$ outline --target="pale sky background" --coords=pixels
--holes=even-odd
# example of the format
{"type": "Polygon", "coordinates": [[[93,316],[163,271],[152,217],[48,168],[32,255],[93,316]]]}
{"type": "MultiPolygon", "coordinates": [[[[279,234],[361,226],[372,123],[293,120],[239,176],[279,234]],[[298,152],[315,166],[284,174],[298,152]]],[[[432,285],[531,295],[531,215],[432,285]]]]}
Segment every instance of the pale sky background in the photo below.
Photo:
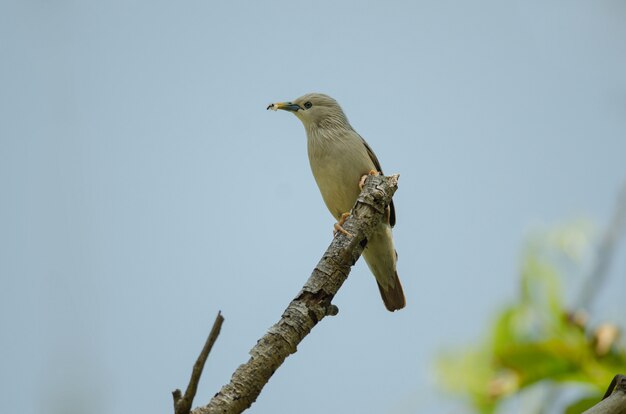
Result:
{"type": "MultiPolygon", "coordinates": [[[[609,218],[619,186],[626,175],[626,1],[570,0],[385,2],[289,1],[59,1],[3,0],[0,4],[0,399],[10,413],[172,413],[171,390],[186,386],[192,365],[219,309],[227,320],[207,364],[194,406],[208,401],[248,357],[247,352],[297,293],[331,240],[332,222],[309,170],[303,126],[292,114],[267,112],[265,105],[315,91],[330,94],[341,103],[355,129],[372,145],[387,173],[400,173],[395,238],[408,307],[393,314],[385,310],[368,267],[360,261],[336,298],[340,315],[323,320],[278,371],[251,409],[256,413],[373,413],[453,412],[451,398],[435,391],[433,361],[440,350],[458,348],[479,338],[496,311],[517,294],[517,269],[524,238],[531,230],[584,216],[602,226],[609,218]]],[[[626,250],[622,245],[596,318],[623,321],[623,293],[626,288],[626,250]]]]}

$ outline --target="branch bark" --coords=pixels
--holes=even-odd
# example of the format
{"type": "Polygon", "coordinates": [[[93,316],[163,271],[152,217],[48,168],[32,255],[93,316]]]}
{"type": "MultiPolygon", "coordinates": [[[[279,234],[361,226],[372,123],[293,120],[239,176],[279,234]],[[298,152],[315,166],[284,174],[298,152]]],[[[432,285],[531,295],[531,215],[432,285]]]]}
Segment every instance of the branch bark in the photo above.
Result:
{"type": "Polygon", "coordinates": [[[626,414],[626,376],[622,375],[616,375],[609,386],[605,395],[601,401],[590,409],[581,414],[626,414]]]}
{"type": "Polygon", "coordinates": [[[229,383],[223,386],[207,405],[192,410],[192,414],[207,414],[220,413],[224,414],[239,413],[250,407],[257,398],[265,385],[287,357],[297,351],[297,346],[324,317],[338,314],[338,309],[331,302],[341,286],[347,278],[351,268],[359,258],[366,244],[367,237],[382,218],[386,208],[397,188],[398,175],[388,177],[371,175],[366,179],[364,187],[348,219],[343,226],[353,236],[349,237],[339,233],[333,240],[302,289],[288,306],[277,323],[271,327],[250,351],[250,359],[236,369],[229,383]]]}

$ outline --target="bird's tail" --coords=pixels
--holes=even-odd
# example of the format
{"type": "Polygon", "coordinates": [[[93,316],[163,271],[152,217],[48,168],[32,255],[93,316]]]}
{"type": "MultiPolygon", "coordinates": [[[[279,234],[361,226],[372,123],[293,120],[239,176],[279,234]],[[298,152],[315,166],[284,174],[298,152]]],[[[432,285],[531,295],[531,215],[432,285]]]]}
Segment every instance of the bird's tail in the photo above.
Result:
{"type": "Polygon", "coordinates": [[[392,312],[404,308],[406,304],[405,298],[401,284],[397,272],[394,272],[394,279],[392,283],[388,283],[384,288],[377,280],[377,283],[381,296],[386,308],[392,312]]]}

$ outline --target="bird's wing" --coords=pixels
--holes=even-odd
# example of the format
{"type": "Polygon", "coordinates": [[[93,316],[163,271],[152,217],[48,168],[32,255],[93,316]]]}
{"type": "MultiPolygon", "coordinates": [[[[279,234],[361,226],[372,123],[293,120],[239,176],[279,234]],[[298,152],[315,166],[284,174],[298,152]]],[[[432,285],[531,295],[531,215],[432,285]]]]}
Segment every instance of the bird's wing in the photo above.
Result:
{"type": "MultiPolygon", "coordinates": [[[[375,166],[378,171],[383,175],[383,172],[379,162],[376,156],[371,148],[363,138],[359,136],[361,139],[367,150],[367,152],[375,166]]],[[[389,214],[389,223],[391,227],[394,227],[396,222],[395,209],[393,202],[391,199],[389,206],[390,211],[389,214]]]]}

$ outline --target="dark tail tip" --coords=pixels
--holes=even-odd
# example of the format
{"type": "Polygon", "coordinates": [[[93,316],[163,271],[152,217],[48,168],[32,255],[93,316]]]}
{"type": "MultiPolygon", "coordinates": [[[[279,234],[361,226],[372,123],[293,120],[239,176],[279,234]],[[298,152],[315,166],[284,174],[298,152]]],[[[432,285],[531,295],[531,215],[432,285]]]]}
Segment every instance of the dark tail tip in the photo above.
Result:
{"type": "Polygon", "coordinates": [[[388,286],[386,290],[379,284],[377,283],[379,290],[385,306],[388,310],[392,312],[401,309],[405,307],[406,303],[405,297],[403,291],[397,272],[393,273],[395,278],[393,286],[388,286]]]}

